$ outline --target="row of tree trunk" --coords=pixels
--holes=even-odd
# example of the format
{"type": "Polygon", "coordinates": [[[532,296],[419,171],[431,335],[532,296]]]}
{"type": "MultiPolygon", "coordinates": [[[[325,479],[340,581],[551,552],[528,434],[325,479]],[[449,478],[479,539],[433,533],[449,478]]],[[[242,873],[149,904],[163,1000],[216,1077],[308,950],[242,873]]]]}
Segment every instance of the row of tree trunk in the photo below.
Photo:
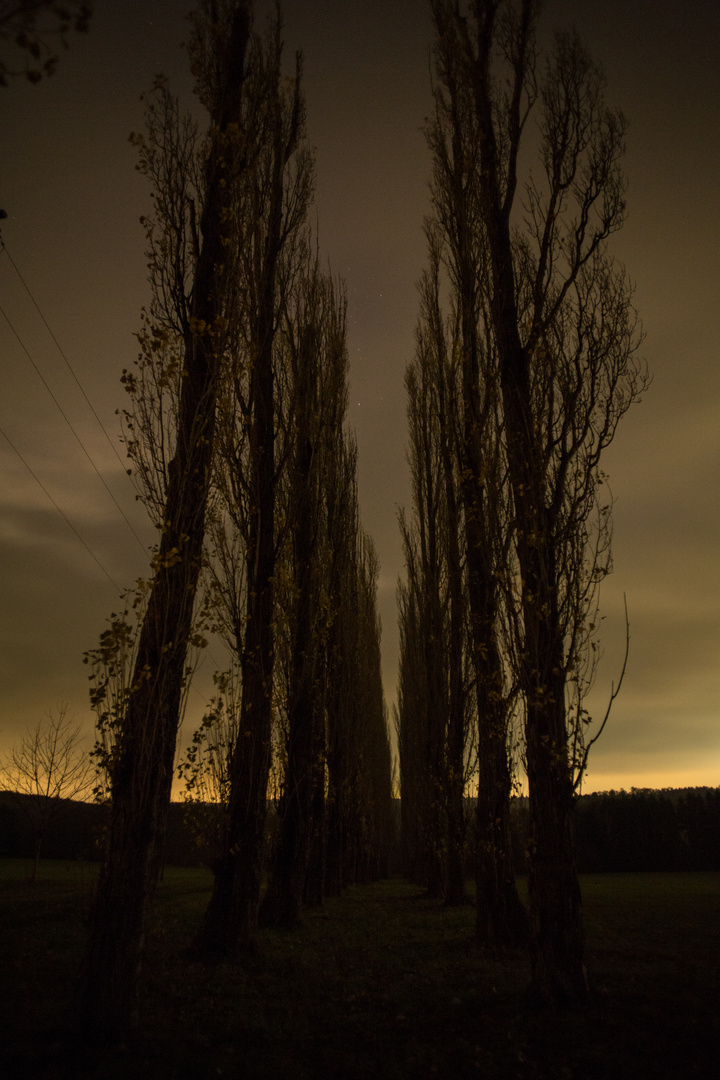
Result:
{"type": "Polygon", "coordinates": [[[259,921],[270,779],[280,786],[278,837],[261,917],[268,923],[295,923],[305,905],[321,903],[325,893],[385,871],[391,823],[391,764],[380,668],[376,559],[358,520],[356,448],[344,429],[347,398],[346,320],[344,290],[321,272],[306,220],[313,193],[313,159],[305,144],[300,56],[292,79],[283,77],[279,15],[263,36],[253,32],[249,0],[205,0],[195,13],[191,53],[198,97],[209,114],[209,132],[202,137],[161,79],[149,99],[146,133],[134,136],[142,172],[153,186],[154,214],[145,220],[153,296],[139,336],[141,356],[122,379],[132,401],[124,416],[127,445],[139,490],[160,532],[150,580],[141,583],[91,654],[93,697],[99,716],[98,759],[108,774],[111,811],[108,850],[102,867],[82,979],[84,1031],[94,1038],[123,1035],[135,1018],[146,916],[159,869],[180,721],[196,650],[212,635],[227,647],[228,669],[217,674],[218,694],[182,768],[194,791],[208,790],[202,775],[211,762],[224,812],[217,839],[213,892],[195,944],[202,957],[231,957],[251,947],[259,921]]]}

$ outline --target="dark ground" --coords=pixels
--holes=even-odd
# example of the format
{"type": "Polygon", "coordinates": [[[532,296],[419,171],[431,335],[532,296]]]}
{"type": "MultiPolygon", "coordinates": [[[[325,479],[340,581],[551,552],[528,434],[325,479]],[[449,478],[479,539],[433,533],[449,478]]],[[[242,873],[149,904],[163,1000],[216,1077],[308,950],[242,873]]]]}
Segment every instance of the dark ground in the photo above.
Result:
{"type": "Polygon", "coordinates": [[[555,1013],[533,1010],[527,996],[528,966],[524,953],[487,954],[473,943],[473,908],[445,910],[400,879],[355,888],[307,917],[303,928],[293,933],[261,931],[257,956],[246,964],[206,967],[189,959],[184,952],[207,902],[210,879],[206,870],[168,870],[160,890],[150,931],[139,1030],[127,1045],[89,1050],[71,1035],[73,986],[95,870],[86,864],[48,864],[35,887],[26,880],[25,863],[0,861],[0,990],[2,1006],[0,1077],[30,1080],[175,1080],[231,1077],[235,1080],[343,1080],[418,1080],[435,1077],[457,1080],[654,1080],[715,1078],[720,1058],[720,873],[584,875],[588,965],[597,999],[591,1009],[555,1013]]]}

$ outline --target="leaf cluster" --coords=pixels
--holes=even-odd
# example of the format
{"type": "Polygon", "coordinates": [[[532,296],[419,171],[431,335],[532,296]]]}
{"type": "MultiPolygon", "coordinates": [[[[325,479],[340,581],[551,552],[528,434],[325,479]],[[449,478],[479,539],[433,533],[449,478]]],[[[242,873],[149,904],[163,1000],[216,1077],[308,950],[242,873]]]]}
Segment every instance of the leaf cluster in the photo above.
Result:
{"type": "Polygon", "coordinates": [[[34,84],[53,74],[59,61],[56,43],[66,50],[69,46],[67,37],[71,31],[88,32],[94,5],[76,0],[65,0],[61,3],[54,0],[1,0],[0,5],[0,43],[20,54],[21,66],[17,67],[17,62],[0,56],[0,87],[9,86],[9,78],[22,76],[34,84]]]}

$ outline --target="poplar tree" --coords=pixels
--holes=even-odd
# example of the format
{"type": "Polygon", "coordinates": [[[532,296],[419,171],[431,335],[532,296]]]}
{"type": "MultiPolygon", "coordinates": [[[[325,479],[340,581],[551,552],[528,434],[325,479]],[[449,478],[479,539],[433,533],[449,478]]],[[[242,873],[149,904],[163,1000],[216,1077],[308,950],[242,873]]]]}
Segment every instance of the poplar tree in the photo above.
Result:
{"type": "Polygon", "coordinates": [[[436,34],[436,85],[444,106],[454,175],[472,201],[477,245],[473,256],[481,340],[479,378],[496,391],[511,502],[515,567],[504,581],[512,636],[509,653],[522,700],[531,825],[529,893],[534,988],[541,1000],[556,1003],[584,999],[588,994],[584,968],[581,903],[573,852],[572,813],[575,791],[586,760],[584,741],[587,717],[582,704],[593,666],[597,587],[610,568],[610,506],[602,490],[601,458],[623,416],[648,383],[637,354],[641,338],[626,276],[609,253],[608,243],[625,219],[624,185],[620,167],[626,127],[622,114],[604,104],[604,78],[575,33],[558,34],[540,65],[534,35],[540,6],[536,1],[474,0],[466,6],[451,0],[432,0],[436,34]]]}
{"type": "Polygon", "coordinates": [[[467,683],[466,574],[461,533],[459,438],[455,416],[460,402],[459,367],[453,351],[447,352],[445,323],[439,309],[438,261],[435,257],[421,284],[421,316],[417,331],[416,355],[406,371],[413,507],[409,519],[403,513],[400,519],[405,549],[407,581],[398,591],[402,640],[398,728],[403,798],[402,819],[410,872],[416,877],[420,868],[430,895],[442,896],[448,904],[462,903],[464,896],[466,762],[471,709],[467,683]]]}
{"type": "Polygon", "coordinates": [[[197,941],[198,950],[208,955],[230,955],[249,945],[256,931],[265,845],[265,827],[272,744],[275,644],[277,539],[277,499],[286,448],[276,445],[280,384],[283,379],[283,347],[278,331],[301,268],[306,218],[313,191],[313,161],[303,142],[305,116],[301,82],[301,56],[296,56],[294,79],[283,77],[281,24],[277,17],[262,48],[261,74],[264,88],[254,122],[263,139],[256,166],[238,187],[234,232],[231,238],[237,261],[236,331],[223,411],[220,459],[224,495],[223,512],[239,535],[227,576],[222,583],[230,602],[231,642],[240,676],[240,716],[227,770],[229,798],[223,852],[215,863],[213,891],[197,941]]]}
{"type": "MultiPolygon", "coordinates": [[[[115,713],[105,713],[105,724],[112,727],[106,766],[109,771],[112,801],[107,849],[100,873],[82,979],[84,1027],[93,1039],[122,1033],[133,1021],[148,901],[154,890],[170,799],[175,751],[205,531],[205,515],[211,479],[217,394],[226,347],[233,266],[230,251],[234,184],[250,164],[256,137],[246,99],[250,36],[250,6],[247,2],[202,3],[196,13],[191,50],[199,99],[210,119],[206,142],[199,141],[193,123],[183,116],[163,80],[159,80],[148,107],[146,135],[137,138],[141,171],[152,183],[156,208],[146,224],[152,301],[140,336],[141,354],[136,373],[127,371],[123,379],[137,406],[130,450],[139,470],[139,481],[156,516],[159,535],[135,650],[133,675],[115,713]],[[157,411],[163,397],[140,401],[148,386],[166,390],[172,384],[170,414],[157,411]]],[[[112,653],[113,641],[101,641],[100,660],[112,653]]],[[[102,703],[103,684],[95,687],[95,704],[102,703]]]]}
{"type": "Polygon", "coordinates": [[[308,902],[321,903],[324,889],[325,799],[327,756],[326,710],[329,690],[326,657],[330,625],[332,551],[328,528],[328,505],[344,498],[345,492],[330,489],[339,472],[331,458],[338,452],[347,405],[346,301],[330,278],[320,273],[316,254],[308,253],[306,268],[297,284],[297,294],[285,320],[285,341],[289,384],[285,406],[290,448],[284,488],[283,509],[285,520],[283,595],[278,598],[279,620],[286,625],[284,759],[283,787],[278,812],[278,836],[261,917],[265,924],[293,925],[299,921],[302,908],[308,902]]]}
{"type": "Polygon", "coordinates": [[[457,450],[470,633],[468,643],[472,662],[477,713],[476,888],[478,937],[487,944],[509,944],[523,937],[526,922],[515,885],[510,847],[510,800],[512,789],[510,758],[510,689],[504,653],[501,583],[506,572],[510,515],[506,483],[500,395],[495,344],[486,332],[488,309],[487,275],[483,257],[484,229],[477,180],[478,149],[471,120],[473,104],[467,83],[461,77],[454,41],[439,34],[436,44],[435,113],[425,132],[433,156],[432,217],[434,229],[429,252],[433,284],[429,311],[438,349],[446,349],[441,330],[439,268],[441,263],[449,290],[452,327],[450,345],[459,369],[459,402],[460,428],[457,450]]]}

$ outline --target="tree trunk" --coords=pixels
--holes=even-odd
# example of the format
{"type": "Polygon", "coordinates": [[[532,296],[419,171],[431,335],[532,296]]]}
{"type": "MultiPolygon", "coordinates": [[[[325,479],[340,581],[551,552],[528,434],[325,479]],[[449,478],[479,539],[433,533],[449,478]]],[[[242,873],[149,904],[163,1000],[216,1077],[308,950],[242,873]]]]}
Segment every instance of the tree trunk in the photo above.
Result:
{"type": "Polygon", "coordinates": [[[576,870],[572,821],[574,793],[567,741],[563,644],[558,628],[549,527],[523,535],[543,536],[540,543],[518,545],[526,583],[524,614],[526,649],[526,751],[530,809],[529,886],[534,994],[544,1003],[564,1005],[588,999],[588,988],[583,959],[584,953],[580,890],[576,870]]]}
{"type": "Polygon", "coordinates": [[[242,703],[238,735],[229,766],[230,792],[225,851],[216,865],[214,889],[198,939],[199,951],[209,955],[229,955],[251,947],[257,924],[264,853],[268,782],[271,757],[272,698],[274,649],[273,614],[275,472],[274,467],[274,396],[270,326],[266,324],[265,348],[259,353],[252,375],[254,386],[251,398],[255,404],[251,529],[247,563],[248,581],[248,602],[245,627],[238,630],[238,639],[245,642],[242,659],[242,703]]]}
{"type": "Polygon", "coordinates": [[[278,836],[269,886],[259,916],[264,925],[294,926],[300,922],[312,837],[313,794],[315,773],[314,758],[318,749],[316,731],[319,722],[315,672],[317,640],[313,640],[313,629],[319,622],[314,605],[317,587],[313,564],[313,553],[319,534],[319,503],[314,496],[317,484],[312,470],[318,464],[314,449],[320,433],[315,430],[313,403],[318,390],[317,339],[312,327],[297,327],[299,346],[294,365],[295,443],[291,473],[290,510],[294,524],[292,539],[293,579],[297,596],[295,605],[289,694],[287,759],[278,836]]]}
{"type": "Polygon", "coordinates": [[[548,703],[535,705],[529,712],[527,729],[531,835],[530,843],[529,890],[531,913],[533,981],[536,994],[543,1003],[566,1005],[584,1001],[589,994],[583,959],[583,934],[580,891],[574,857],[573,818],[574,797],[571,774],[567,758],[563,685],[556,685],[548,703]]]}
{"type": "Polygon", "coordinates": [[[328,707],[328,777],[325,891],[327,896],[339,896],[345,884],[344,872],[346,842],[345,833],[345,815],[347,762],[346,735],[343,724],[341,703],[342,695],[340,685],[341,667],[336,646],[331,646],[330,654],[331,662],[328,673],[330,692],[328,707]]]}
{"type": "MultiPolygon", "coordinates": [[[[248,602],[242,663],[242,699],[239,729],[228,770],[230,789],[224,852],[216,864],[214,887],[197,942],[200,952],[210,956],[230,956],[244,949],[251,949],[257,924],[265,846],[265,829],[267,810],[267,793],[271,756],[272,688],[274,641],[273,625],[274,513],[273,423],[261,407],[257,422],[258,441],[265,451],[256,458],[256,470],[252,496],[256,512],[252,515],[248,565],[248,602]]],[[[268,373],[263,372],[264,402],[272,402],[272,391],[267,387],[268,373]]],[[[261,355],[256,366],[258,379],[263,368],[261,355]]]]}
{"type": "Polygon", "coordinates": [[[436,333],[438,341],[437,360],[438,415],[441,456],[447,516],[447,561],[449,612],[449,640],[447,646],[448,686],[448,707],[446,745],[446,771],[447,855],[445,891],[445,905],[458,906],[465,902],[465,820],[464,807],[465,783],[466,703],[463,682],[463,624],[465,612],[461,550],[461,510],[456,481],[457,457],[457,442],[454,437],[449,413],[457,406],[454,370],[450,369],[450,380],[447,373],[446,352],[439,304],[438,271],[436,263],[433,268],[436,333]]]}
{"type": "Polygon", "coordinates": [[[577,878],[572,830],[573,792],[566,723],[564,650],[557,606],[557,586],[552,532],[539,465],[543,458],[532,441],[533,424],[527,356],[514,335],[506,334],[503,388],[509,436],[509,465],[514,494],[518,533],[518,556],[523,583],[524,658],[521,684],[526,702],[525,736],[531,823],[529,893],[534,992],[541,1001],[560,1005],[588,999],[588,987],[585,973],[580,890],[577,878]]]}
{"type": "Polygon", "coordinates": [[[325,762],[326,748],[323,730],[322,744],[316,732],[316,748],[314,758],[310,850],[305,882],[303,901],[305,908],[315,908],[323,906],[326,886],[326,815],[325,792],[326,775],[325,762]]]}
{"type": "MultiPolygon", "coordinates": [[[[313,763],[315,710],[313,706],[311,673],[308,669],[309,621],[301,612],[297,622],[293,661],[294,682],[290,721],[289,741],[281,819],[271,879],[261,912],[261,920],[264,925],[294,926],[300,921],[312,836],[313,763]]],[[[301,602],[301,608],[308,606],[301,602]]]]}
{"type": "MultiPolygon", "coordinates": [[[[527,915],[518,895],[512,859],[509,812],[512,781],[508,759],[507,724],[503,702],[498,703],[495,688],[486,684],[478,687],[479,709],[485,718],[479,729],[478,755],[479,769],[476,814],[476,932],[480,943],[493,947],[517,944],[527,938],[527,915]]],[[[493,666],[499,671],[499,657],[495,656],[493,666]]]]}
{"type": "MultiPolygon", "coordinates": [[[[232,764],[233,781],[229,803],[227,831],[233,842],[226,844],[224,852],[215,865],[213,891],[196,944],[201,955],[212,958],[231,957],[245,951],[253,951],[257,922],[262,878],[267,802],[267,789],[270,761],[270,724],[255,711],[252,731],[246,731],[242,726],[249,719],[244,708],[240,733],[232,764]]],[[[247,694],[248,706],[263,703],[264,693],[260,687],[260,694],[247,694]]]]}
{"type": "Polygon", "coordinates": [[[328,534],[332,560],[329,577],[328,635],[326,645],[327,701],[327,751],[328,785],[326,813],[325,894],[331,896],[338,896],[347,884],[346,869],[348,834],[349,777],[351,761],[351,730],[352,706],[348,665],[354,656],[351,629],[355,608],[352,602],[352,583],[354,570],[352,558],[357,529],[357,450],[340,434],[330,457],[330,474],[328,482],[328,534]]]}
{"type": "MultiPolygon", "coordinates": [[[[517,893],[509,845],[510,780],[508,762],[507,704],[504,697],[504,679],[497,639],[499,607],[496,575],[503,507],[499,469],[494,391],[486,371],[481,383],[477,321],[472,298],[474,276],[468,264],[462,281],[467,295],[462,296],[463,328],[463,481],[461,487],[463,496],[470,619],[470,633],[478,712],[478,778],[476,872],[477,931],[481,943],[494,946],[515,944],[522,935],[522,906],[517,893]]],[[[470,257],[460,257],[463,265],[470,257]]]]}

